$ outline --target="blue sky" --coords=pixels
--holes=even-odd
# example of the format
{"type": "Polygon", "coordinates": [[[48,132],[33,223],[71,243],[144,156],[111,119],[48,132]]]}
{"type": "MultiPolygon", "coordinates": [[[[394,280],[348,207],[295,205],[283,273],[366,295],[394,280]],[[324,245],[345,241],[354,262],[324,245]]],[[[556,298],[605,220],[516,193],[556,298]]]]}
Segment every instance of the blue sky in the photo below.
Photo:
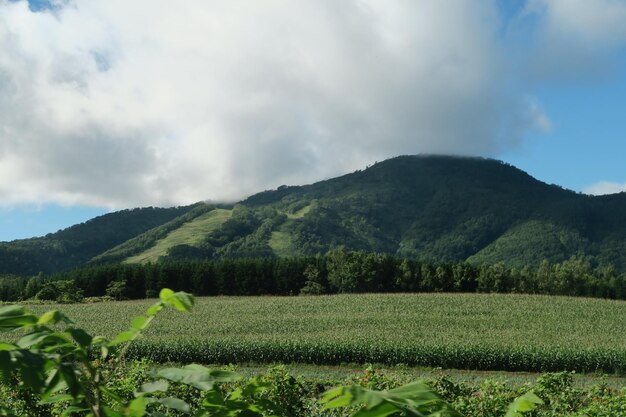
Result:
{"type": "Polygon", "coordinates": [[[626,174],[622,159],[626,152],[626,99],[626,0],[500,0],[477,2],[472,0],[408,2],[394,1],[328,2],[309,0],[286,5],[239,0],[177,4],[162,0],[147,1],[15,0],[0,2],[0,241],[43,235],[119,208],[189,204],[198,200],[234,201],[255,192],[285,184],[303,184],[349,172],[398,154],[437,153],[494,157],[515,165],[539,179],[581,192],[601,194],[626,190],[626,174]]]}
{"type": "Polygon", "coordinates": [[[599,181],[626,184],[626,171],[624,163],[626,152],[626,75],[626,55],[622,52],[621,62],[616,74],[601,82],[559,85],[541,88],[536,94],[553,126],[551,132],[529,134],[522,148],[502,154],[500,158],[526,171],[535,177],[545,182],[557,184],[576,191],[584,191],[588,187],[599,181]]]}
{"type": "Polygon", "coordinates": [[[107,212],[101,208],[73,206],[75,207],[64,207],[54,204],[49,204],[38,207],[30,205],[26,206],[10,208],[0,208],[0,228],[2,231],[2,240],[9,240],[38,236],[42,236],[75,224],[83,222],[107,212]]]}

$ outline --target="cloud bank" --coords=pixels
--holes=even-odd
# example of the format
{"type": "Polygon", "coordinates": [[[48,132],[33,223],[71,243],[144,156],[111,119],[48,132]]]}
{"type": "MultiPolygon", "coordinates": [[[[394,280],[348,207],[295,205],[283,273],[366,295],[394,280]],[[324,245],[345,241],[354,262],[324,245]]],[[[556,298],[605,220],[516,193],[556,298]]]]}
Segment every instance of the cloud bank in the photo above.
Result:
{"type": "Polygon", "coordinates": [[[183,204],[205,199],[232,200],[278,185],[304,183],[351,171],[374,161],[401,154],[430,153],[495,156],[519,145],[530,130],[550,128],[549,119],[529,92],[532,86],[571,71],[573,77],[592,74],[598,69],[588,63],[589,54],[605,59],[626,40],[622,23],[626,14],[624,1],[529,1],[518,16],[504,16],[495,2],[375,0],[228,1],[96,0],[57,1],[51,10],[31,11],[25,1],[0,0],[0,205],[49,202],[114,207],[183,204]],[[514,55],[509,48],[530,36],[535,44],[514,55]],[[573,64],[564,71],[553,58],[560,52],[573,64]],[[571,35],[581,47],[578,52],[565,44],[571,35]],[[529,63],[542,55],[542,67],[529,63]]]}
{"type": "Polygon", "coordinates": [[[619,183],[606,181],[602,181],[586,187],[583,191],[585,194],[596,195],[602,195],[613,194],[622,192],[626,192],[626,183],[621,184],[619,183]]]}

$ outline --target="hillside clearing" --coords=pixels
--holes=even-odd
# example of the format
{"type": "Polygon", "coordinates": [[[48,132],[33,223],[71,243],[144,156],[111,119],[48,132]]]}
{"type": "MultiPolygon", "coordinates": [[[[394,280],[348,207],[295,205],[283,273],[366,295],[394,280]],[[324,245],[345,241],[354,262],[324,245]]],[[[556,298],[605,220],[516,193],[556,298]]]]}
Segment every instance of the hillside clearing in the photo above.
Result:
{"type": "Polygon", "coordinates": [[[167,256],[167,251],[172,247],[183,244],[193,246],[199,245],[211,231],[215,230],[221,226],[231,215],[233,211],[218,208],[204,214],[183,225],[179,228],[174,230],[164,238],[157,241],[155,245],[143,252],[128,258],[123,262],[130,263],[139,263],[156,262],[160,256],[167,256]]]}

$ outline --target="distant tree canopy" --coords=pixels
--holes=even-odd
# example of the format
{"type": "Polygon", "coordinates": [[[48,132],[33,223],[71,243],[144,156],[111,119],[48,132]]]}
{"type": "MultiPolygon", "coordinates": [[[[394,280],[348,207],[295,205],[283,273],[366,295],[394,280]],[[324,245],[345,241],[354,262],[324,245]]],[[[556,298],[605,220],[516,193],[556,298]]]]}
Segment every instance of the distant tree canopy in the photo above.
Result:
{"type": "Polygon", "coordinates": [[[154,296],[160,288],[166,287],[191,292],[198,295],[306,295],[367,292],[471,292],[525,293],[626,299],[626,273],[619,274],[613,267],[594,267],[588,259],[576,257],[554,264],[544,261],[537,267],[510,268],[501,263],[478,265],[463,262],[433,263],[384,254],[354,251],[338,248],[323,256],[284,258],[226,259],[210,261],[174,261],[143,265],[133,264],[118,264],[96,265],[45,277],[41,275],[31,278],[12,276],[0,277],[0,301],[14,301],[32,298],[70,302],[86,297],[108,296],[117,299],[135,299],[154,296]]]}

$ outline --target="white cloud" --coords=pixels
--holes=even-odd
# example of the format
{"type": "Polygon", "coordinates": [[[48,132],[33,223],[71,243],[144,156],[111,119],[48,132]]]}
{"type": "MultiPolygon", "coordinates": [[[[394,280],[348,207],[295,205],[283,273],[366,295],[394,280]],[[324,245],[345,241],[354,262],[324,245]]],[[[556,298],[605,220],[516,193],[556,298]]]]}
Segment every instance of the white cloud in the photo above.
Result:
{"type": "Polygon", "coordinates": [[[596,195],[600,195],[613,194],[622,192],[626,192],[626,183],[621,184],[613,182],[602,181],[586,187],[583,191],[585,194],[596,195]]]}
{"type": "Polygon", "coordinates": [[[626,19],[626,2],[622,0],[531,0],[528,4],[528,11],[542,13],[546,23],[546,29],[553,37],[564,38],[569,37],[571,43],[599,43],[611,45],[616,44],[623,44],[626,39],[626,27],[623,23],[626,19]]]}
{"type": "Polygon", "coordinates": [[[529,59],[534,76],[541,80],[546,79],[550,81],[567,81],[594,80],[611,77],[616,70],[614,55],[615,50],[626,47],[626,0],[528,0],[524,16],[536,19],[534,29],[535,44],[529,59]]]}
{"type": "MultiPolygon", "coordinates": [[[[387,157],[418,152],[493,155],[517,146],[530,129],[549,130],[549,118],[516,80],[505,42],[495,33],[500,24],[495,2],[456,1],[356,0],[247,1],[75,0],[52,12],[32,13],[25,2],[0,0],[0,201],[4,204],[52,202],[112,206],[162,205],[188,203],[203,199],[235,199],[269,187],[307,182],[350,171],[387,157]]],[[[580,23],[575,18],[557,20],[559,8],[543,4],[551,29],[541,33],[563,33],[580,23]]],[[[581,38],[604,39],[597,20],[587,19],[581,38]]]]}

